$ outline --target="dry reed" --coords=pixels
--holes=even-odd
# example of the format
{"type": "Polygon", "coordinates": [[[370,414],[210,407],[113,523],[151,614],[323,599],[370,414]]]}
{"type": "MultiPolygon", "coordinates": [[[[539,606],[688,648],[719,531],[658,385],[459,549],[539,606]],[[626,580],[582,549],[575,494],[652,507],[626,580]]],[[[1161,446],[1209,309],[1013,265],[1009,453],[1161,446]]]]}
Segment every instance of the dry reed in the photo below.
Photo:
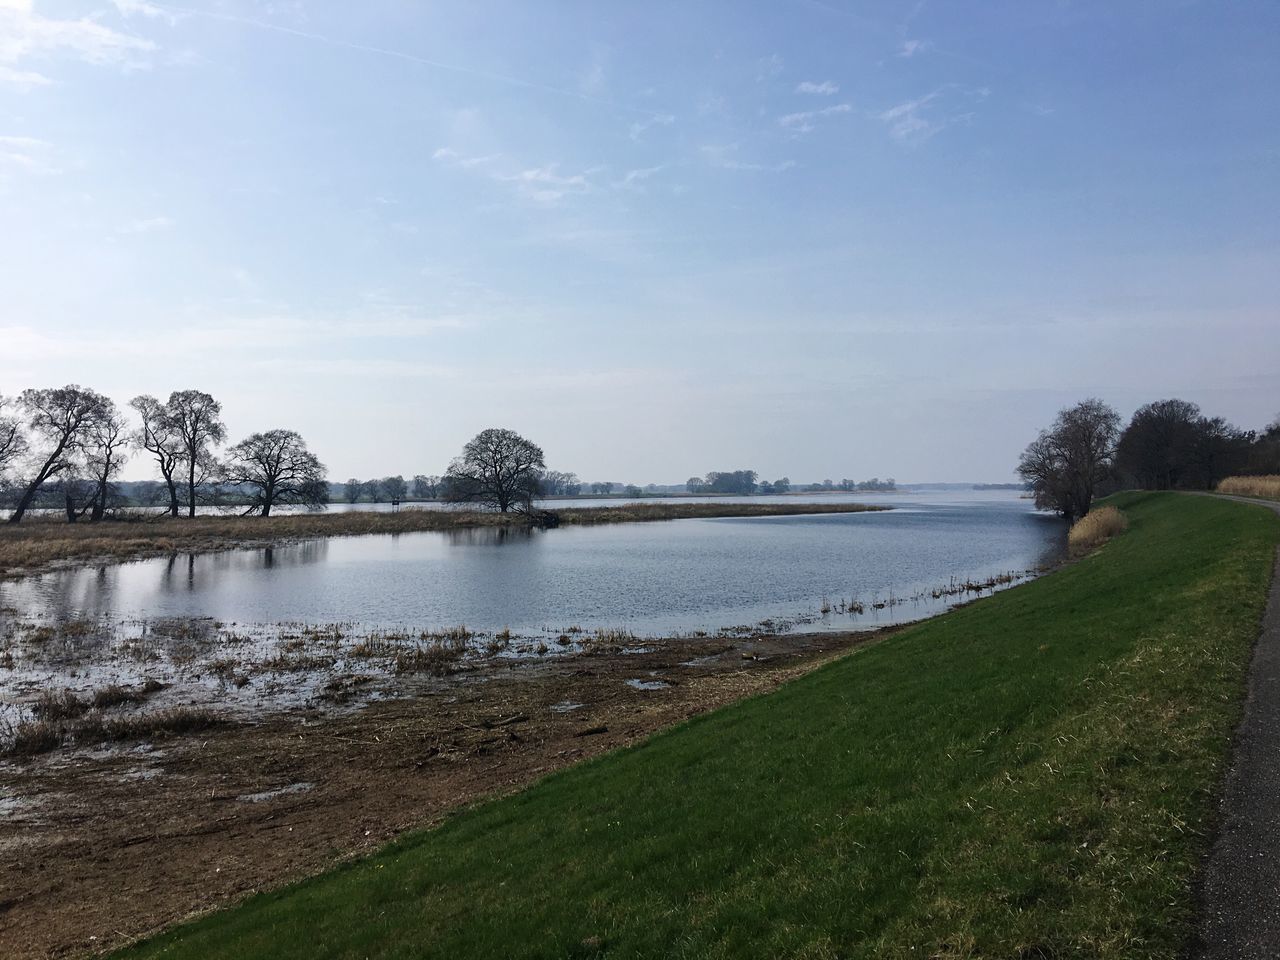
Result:
{"type": "Polygon", "coordinates": [[[1071,550],[1076,553],[1087,552],[1096,548],[1127,529],[1128,522],[1123,513],[1114,506],[1105,506],[1092,510],[1072,526],[1068,535],[1068,540],[1071,550]]]}
{"type": "Polygon", "coordinates": [[[1263,475],[1259,476],[1235,476],[1226,478],[1218,484],[1217,491],[1221,493],[1240,496],[1264,498],[1280,500],[1280,475],[1263,475]]]}

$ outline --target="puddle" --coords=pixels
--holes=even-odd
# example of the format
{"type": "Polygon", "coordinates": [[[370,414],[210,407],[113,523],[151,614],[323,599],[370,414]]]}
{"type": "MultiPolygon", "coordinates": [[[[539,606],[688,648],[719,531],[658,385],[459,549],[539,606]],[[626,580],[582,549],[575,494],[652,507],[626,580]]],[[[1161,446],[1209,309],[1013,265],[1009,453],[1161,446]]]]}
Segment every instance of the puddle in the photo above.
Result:
{"type": "Polygon", "coordinates": [[[582,708],[585,704],[569,701],[562,701],[562,702],[551,705],[550,710],[557,713],[568,713],[582,708]]]}
{"type": "Polygon", "coordinates": [[[307,792],[314,788],[314,782],[299,782],[270,790],[237,796],[236,800],[240,802],[257,803],[269,801],[287,795],[307,792]]]}
{"type": "Polygon", "coordinates": [[[716,662],[721,658],[721,654],[715,654],[695,658],[687,661],[681,662],[680,666],[691,667],[699,667],[708,666],[716,662]]]}
{"type": "Polygon", "coordinates": [[[627,685],[635,689],[649,691],[668,689],[671,685],[665,681],[657,680],[645,680],[632,678],[625,681],[627,685]]]}

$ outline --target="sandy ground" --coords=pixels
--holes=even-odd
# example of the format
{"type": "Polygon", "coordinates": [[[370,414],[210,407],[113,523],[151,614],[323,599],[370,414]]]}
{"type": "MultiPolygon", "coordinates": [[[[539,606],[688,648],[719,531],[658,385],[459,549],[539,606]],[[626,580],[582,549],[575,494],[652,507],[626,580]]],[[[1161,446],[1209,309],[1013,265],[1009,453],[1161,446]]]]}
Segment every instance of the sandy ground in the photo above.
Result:
{"type": "Polygon", "coordinates": [[[77,956],[105,951],[182,919],[302,877],[373,849],[405,830],[430,824],[455,807],[518,789],[540,776],[634,741],[699,713],[775,687],[877,635],[831,633],[745,640],[647,641],[644,653],[593,652],[461,674],[437,690],[339,715],[303,712],[176,738],[97,751],[65,749],[30,761],[0,763],[0,956],[10,958],[77,956]],[[627,684],[627,679],[667,684],[650,690],[627,684]]]}

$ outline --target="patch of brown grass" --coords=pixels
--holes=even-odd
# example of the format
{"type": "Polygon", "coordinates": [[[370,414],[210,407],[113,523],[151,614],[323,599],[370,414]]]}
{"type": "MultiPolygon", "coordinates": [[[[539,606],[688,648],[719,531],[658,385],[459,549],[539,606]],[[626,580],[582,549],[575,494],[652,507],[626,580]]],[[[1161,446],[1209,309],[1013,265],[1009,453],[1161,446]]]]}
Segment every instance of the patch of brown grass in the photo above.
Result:
{"type": "Polygon", "coordinates": [[[1232,495],[1263,498],[1280,500],[1280,475],[1264,475],[1260,476],[1241,476],[1229,477],[1221,481],[1217,488],[1218,492],[1232,495]]]}
{"type": "Polygon", "coordinates": [[[13,728],[12,734],[2,752],[8,756],[28,757],[54,750],[61,745],[63,739],[62,724],[47,720],[22,721],[13,728]]]}
{"type": "Polygon", "coordinates": [[[193,707],[175,707],[120,717],[105,717],[99,714],[89,714],[78,723],[69,727],[68,732],[80,743],[145,739],[163,735],[174,735],[195,732],[217,726],[225,721],[209,708],[193,707]]]}
{"type": "Polygon", "coordinates": [[[453,672],[458,662],[466,651],[466,640],[454,634],[454,636],[417,645],[396,652],[393,662],[397,674],[423,672],[436,676],[444,676],[453,672]]]}
{"type": "Polygon", "coordinates": [[[42,721],[56,722],[74,718],[85,713],[89,705],[72,691],[65,689],[59,692],[44,690],[31,708],[32,713],[42,721]]]}
{"type": "Polygon", "coordinates": [[[1128,522],[1121,510],[1109,505],[1091,510],[1071,527],[1068,536],[1069,548],[1076,553],[1083,553],[1095,549],[1128,528],[1128,522]]]}

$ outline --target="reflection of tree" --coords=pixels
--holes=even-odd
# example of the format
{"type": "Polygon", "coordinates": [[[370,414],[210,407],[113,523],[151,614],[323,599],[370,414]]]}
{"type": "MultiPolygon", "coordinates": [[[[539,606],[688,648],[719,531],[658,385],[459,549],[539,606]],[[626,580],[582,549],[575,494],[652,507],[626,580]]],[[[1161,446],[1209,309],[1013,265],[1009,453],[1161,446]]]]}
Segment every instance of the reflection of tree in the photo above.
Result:
{"type": "Polygon", "coordinates": [[[478,546],[499,545],[518,542],[527,542],[542,531],[538,529],[524,526],[509,526],[486,527],[461,528],[444,531],[448,543],[452,546],[478,546]]]}

